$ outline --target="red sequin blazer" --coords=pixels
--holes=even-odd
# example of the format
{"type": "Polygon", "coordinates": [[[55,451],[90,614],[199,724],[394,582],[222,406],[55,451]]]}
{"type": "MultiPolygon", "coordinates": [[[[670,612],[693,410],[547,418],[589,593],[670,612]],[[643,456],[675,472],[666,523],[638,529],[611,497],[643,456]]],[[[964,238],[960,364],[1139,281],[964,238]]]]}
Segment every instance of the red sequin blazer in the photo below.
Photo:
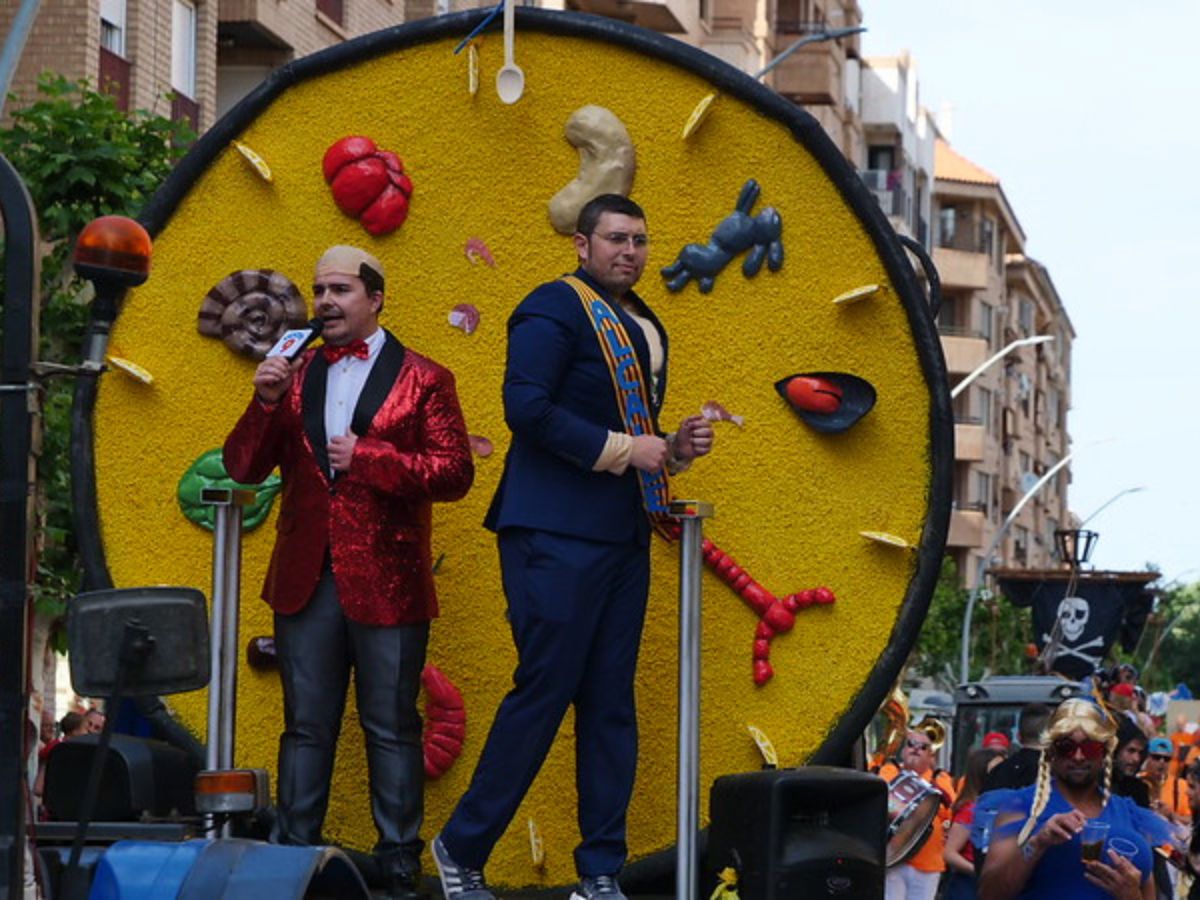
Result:
{"type": "Polygon", "coordinates": [[[464,496],[473,481],[474,467],[451,372],[404,347],[389,333],[356,404],[351,429],[358,436],[349,471],[330,478],[324,417],[327,364],[322,354],[310,349],[287,394],[272,407],[253,399],[224,444],[224,463],[230,476],[241,483],[260,483],[279,465],[283,486],[276,541],[261,597],[277,612],[289,615],[304,608],[316,587],[328,549],[341,606],[350,620],[373,625],[411,624],[430,620],[438,614],[430,547],[432,501],[453,501],[464,496]]]}

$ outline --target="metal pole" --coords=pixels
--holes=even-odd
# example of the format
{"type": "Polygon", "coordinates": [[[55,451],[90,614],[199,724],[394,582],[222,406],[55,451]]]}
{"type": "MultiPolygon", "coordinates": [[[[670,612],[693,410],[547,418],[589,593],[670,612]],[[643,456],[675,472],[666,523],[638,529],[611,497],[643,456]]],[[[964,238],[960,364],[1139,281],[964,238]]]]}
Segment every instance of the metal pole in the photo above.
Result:
{"type": "Polygon", "coordinates": [[[676,897],[680,900],[694,900],[698,895],[699,753],[699,709],[700,693],[702,525],[703,519],[713,516],[713,505],[697,501],[671,501],[668,513],[681,523],[680,556],[677,812],[677,834],[676,897]]]}
{"type": "Polygon", "coordinates": [[[27,671],[30,610],[28,576],[33,562],[31,482],[35,471],[31,451],[41,401],[30,380],[38,334],[39,268],[37,221],[29,195],[12,164],[0,155],[0,212],[6,253],[3,304],[2,360],[0,366],[0,531],[0,634],[4,635],[4,650],[0,654],[0,900],[24,896],[25,831],[28,813],[25,803],[26,767],[25,746],[28,697],[27,671]]]}
{"type": "Polygon", "coordinates": [[[39,9],[41,0],[21,0],[11,24],[9,33],[0,52],[0,114],[2,114],[16,70],[39,9]]]}
{"type": "Polygon", "coordinates": [[[963,623],[960,652],[960,676],[963,683],[969,680],[969,648],[972,617],[975,604],[981,591],[990,559],[1009,528],[1029,500],[1057,474],[1074,456],[1073,450],[1047,471],[1018,502],[995,533],[978,565],[976,581],[969,595],[963,623]]]}
{"type": "Polygon", "coordinates": [[[801,38],[788,47],[769,63],[750,76],[755,79],[760,79],[802,47],[810,44],[839,39],[843,37],[866,31],[866,26],[858,26],[819,31],[801,38]]]}
{"type": "MultiPolygon", "coordinates": [[[[210,665],[213,676],[209,686],[206,767],[210,769],[233,769],[236,726],[236,682],[238,651],[242,509],[255,501],[255,491],[220,488],[206,488],[201,491],[201,503],[214,507],[214,545],[213,558],[210,665]]],[[[222,837],[230,837],[230,824],[226,823],[219,829],[222,837]]],[[[206,832],[216,838],[218,829],[211,821],[206,832]]]]}
{"type": "Polygon", "coordinates": [[[1055,337],[1047,335],[1037,335],[1016,340],[1010,343],[978,366],[960,381],[951,391],[951,399],[955,399],[975,380],[994,364],[1013,350],[1022,347],[1035,345],[1054,341],[1055,337]]]}

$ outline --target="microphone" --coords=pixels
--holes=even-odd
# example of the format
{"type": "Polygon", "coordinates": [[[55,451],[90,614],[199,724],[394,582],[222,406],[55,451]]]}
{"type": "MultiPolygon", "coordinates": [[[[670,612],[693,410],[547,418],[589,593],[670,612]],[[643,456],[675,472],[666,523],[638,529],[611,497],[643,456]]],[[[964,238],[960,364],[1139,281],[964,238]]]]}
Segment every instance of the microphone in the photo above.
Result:
{"type": "Polygon", "coordinates": [[[323,319],[314,316],[303,328],[293,329],[285,332],[267,353],[267,357],[281,356],[290,361],[294,359],[321,335],[324,325],[323,319]]]}

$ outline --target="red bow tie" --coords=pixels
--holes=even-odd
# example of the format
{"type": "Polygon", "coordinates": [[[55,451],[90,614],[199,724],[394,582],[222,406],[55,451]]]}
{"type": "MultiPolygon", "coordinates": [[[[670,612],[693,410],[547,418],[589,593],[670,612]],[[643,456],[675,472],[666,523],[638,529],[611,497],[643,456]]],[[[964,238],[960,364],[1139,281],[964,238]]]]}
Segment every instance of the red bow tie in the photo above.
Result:
{"type": "Polygon", "coordinates": [[[345,345],[333,345],[325,344],[322,350],[327,361],[332,364],[347,356],[353,356],[359,359],[367,359],[369,355],[369,350],[365,341],[360,338],[345,345]]]}

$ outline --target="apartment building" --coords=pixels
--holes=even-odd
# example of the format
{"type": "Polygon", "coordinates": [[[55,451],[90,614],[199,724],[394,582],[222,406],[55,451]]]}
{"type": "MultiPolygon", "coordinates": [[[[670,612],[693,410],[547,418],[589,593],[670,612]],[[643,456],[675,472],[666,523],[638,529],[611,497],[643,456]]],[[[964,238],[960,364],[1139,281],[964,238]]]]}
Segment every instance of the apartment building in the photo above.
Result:
{"type": "MultiPolygon", "coordinates": [[[[967,586],[974,586],[983,557],[1002,522],[1043,475],[1070,451],[1065,419],[1069,403],[1070,351],[1075,332],[1045,267],[1024,255],[1025,235],[997,178],[939,139],[936,143],[934,201],[934,260],[942,280],[943,295],[939,326],[952,387],[1014,341],[1044,334],[1054,341],[1015,348],[973,380],[954,400],[955,440],[954,505],[947,548],[967,586]]],[[[1053,531],[1068,521],[1067,495],[1068,473],[1065,469],[1029,499],[986,566],[1049,568],[1056,564],[1053,531]]]]}
{"type": "Polygon", "coordinates": [[[859,168],[860,176],[870,189],[897,232],[914,239],[928,249],[930,245],[936,128],[933,118],[920,102],[916,65],[907,53],[895,57],[869,58],[863,61],[860,78],[861,90],[860,109],[865,155],[848,159],[859,168]]]}
{"type": "MultiPolygon", "coordinates": [[[[11,87],[19,102],[33,98],[39,73],[50,70],[72,79],[85,78],[114,95],[122,109],[141,109],[190,122],[194,129],[202,132],[277,66],[359,35],[405,21],[404,0],[191,0],[43,0],[11,87]]],[[[16,10],[16,4],[0,5],[0,34],[7,33],[16,10]]]]}

